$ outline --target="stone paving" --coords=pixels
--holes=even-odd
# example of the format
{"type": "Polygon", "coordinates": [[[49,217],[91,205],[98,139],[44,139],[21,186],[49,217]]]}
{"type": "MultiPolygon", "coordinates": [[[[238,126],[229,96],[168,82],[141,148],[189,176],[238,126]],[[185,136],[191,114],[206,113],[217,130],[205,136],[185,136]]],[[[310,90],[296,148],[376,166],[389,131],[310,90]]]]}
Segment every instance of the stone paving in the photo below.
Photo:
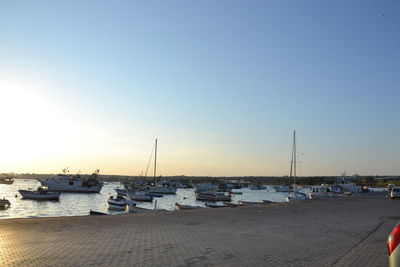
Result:
{"type": "Polygon", "coordinates": [[[263,206],[152,213],[111,216],[99,216],[0,220],[0,266],[387,266],[386,239],[392,228],[400,219],[400,201],[387,199],[383,193],[367,193],[353,196],[288,203],[279,203],[263,206]]]}

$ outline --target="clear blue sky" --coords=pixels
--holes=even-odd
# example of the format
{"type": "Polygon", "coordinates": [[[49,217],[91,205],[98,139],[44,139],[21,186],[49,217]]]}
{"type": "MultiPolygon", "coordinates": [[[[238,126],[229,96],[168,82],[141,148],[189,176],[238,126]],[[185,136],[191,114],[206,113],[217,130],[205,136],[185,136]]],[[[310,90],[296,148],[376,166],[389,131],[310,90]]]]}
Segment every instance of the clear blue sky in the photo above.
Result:
{"type": "Polygon", "coordinates": [[[345,170],[350,174],[400,174],[400,1],[177,1],[1,1],[0,6],[0,87],[2,130],[0,144],[3,148],[0,164],[0,172],[56,172],[66,166],[86,172],[98,167],[103,173],[130,174],[136,175],[145,170],[154,140],[158,136],[160,143],[159,158],[161,175],[288,175],[292,130],[297,131],[301,164],[300,175],[335,175],[345,170]]]}

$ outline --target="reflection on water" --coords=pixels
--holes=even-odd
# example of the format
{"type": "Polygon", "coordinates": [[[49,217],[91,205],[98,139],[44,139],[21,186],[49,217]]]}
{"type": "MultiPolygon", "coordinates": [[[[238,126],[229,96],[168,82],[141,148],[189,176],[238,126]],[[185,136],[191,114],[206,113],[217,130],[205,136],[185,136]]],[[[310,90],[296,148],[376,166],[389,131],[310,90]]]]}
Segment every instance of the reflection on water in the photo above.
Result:
{"type": "MultiPolygon", "coordinates": [[[[30,188],[35,189],[41,184],[36,180],[30,179],[28,180],[16,179],[12,185],[6,185],[0,184],[0,198],[5,197],[11,202],[11,207],[5,210],[0,210],[0,219],[9,218],[55,217],[66,216],[77,216],[88,215],[90,210],[98,211],[113,214],[120,214],[125,212],[122,211],[109,210],[106,201],[111,195],[116,195],[115,189],[124,187],[119,183],[110,182],[105,184],[100,193],[91,194],[73,193],[62,193],[59,201],[40,201],[23,199],[17,190],[30,188]]],[[[157,209],[174,210],[176,202],[187,205],[204,206],[205,202],[197,201],[193,189],[178,189],[176,195],[165,195],[161,198],[157,198],[157,209]]],[[[233,190],[243,192],[243,195],[232,195],[232,202],[236,204],[239,200],[252,201],[269,200],[275,202],[281,202],[285,201],[286,193],[278,193],[270,187],[265,190],[253,190],[247,189],[233,190]]],[[[153,203],[139,202],[137,206],[150,209],[154,209],[154,199],[153,203]]]]}

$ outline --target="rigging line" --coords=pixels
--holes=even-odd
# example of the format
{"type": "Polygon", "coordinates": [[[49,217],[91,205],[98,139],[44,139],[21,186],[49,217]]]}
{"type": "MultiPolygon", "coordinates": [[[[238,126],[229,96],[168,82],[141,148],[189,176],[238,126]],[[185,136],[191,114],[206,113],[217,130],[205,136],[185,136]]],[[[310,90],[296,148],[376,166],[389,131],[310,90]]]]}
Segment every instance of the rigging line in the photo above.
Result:
{"type": "Polygon", "coordinates": [[[155,146],[155,145],[154,143],[151,153],[147,166],[145,174],[144,178],[145,177],[147,177],[147,175],[150,164],[153,154],[155,146]]]}

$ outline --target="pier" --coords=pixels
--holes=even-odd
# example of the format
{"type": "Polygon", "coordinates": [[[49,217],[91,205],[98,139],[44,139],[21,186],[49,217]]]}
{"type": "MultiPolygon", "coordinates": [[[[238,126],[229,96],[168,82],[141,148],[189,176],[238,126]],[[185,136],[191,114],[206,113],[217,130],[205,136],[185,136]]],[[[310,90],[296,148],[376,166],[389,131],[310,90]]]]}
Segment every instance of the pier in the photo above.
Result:
{"type": "Polygon", "coordinates": [[[387,266],[386,239],[391,230],[400,220],[400,200],[389,200],[384,193],[366,193],[357,195],[288,203],[277,203],[265,205],[231,208],[207,209],[109,216],[96,216],[22,219],[10,219],[0,220],[0,266],[387,266]]]}

